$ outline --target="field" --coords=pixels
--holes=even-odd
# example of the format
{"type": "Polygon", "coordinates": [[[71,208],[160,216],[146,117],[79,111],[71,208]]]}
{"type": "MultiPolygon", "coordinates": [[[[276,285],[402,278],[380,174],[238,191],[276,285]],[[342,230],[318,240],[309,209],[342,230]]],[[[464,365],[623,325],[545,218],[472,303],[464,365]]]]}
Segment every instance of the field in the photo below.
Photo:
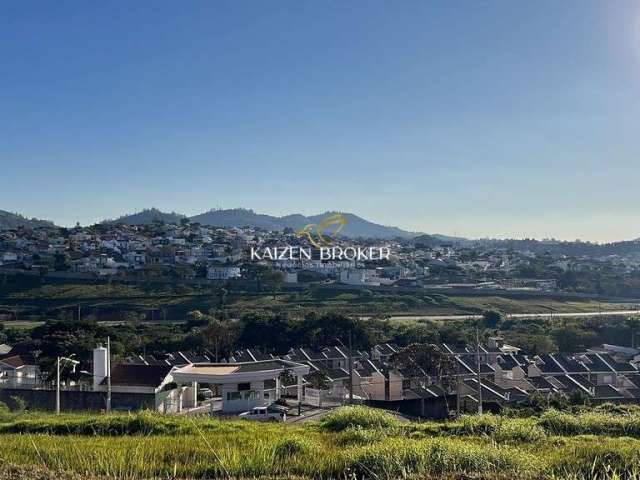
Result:
{"type": "Polygon", "coordinates": [[[75,316],[79,306],[84,315],[95,315],[99,320],[114,321],[125,320],[131,314],[144,317],[146,321],[184,321],[188,311],[199,310],[204,312],[224,306],[231,316],[238,316],[243,311],[259,309],[305,313],[331,310],[361,316],[386,315],[400,317],[463,315],[478,314],[485,310],[498,310],[508,314],[536,313],[540,314],[592,312],[637,309],[639,304],[558,296],[539,296],[520,294],[516,296],[474,295],[463,296],[415,291],[379,291],[330,288],[322,288],[261,294],[232,290],[221,293],[220,289],[209,286],[198,286],[79,284],[66,283],[24,287],[8,287],[0,290],[0,312],[8,326],[23,328],[37,325],[36,321],[68,315],[75,316]]]}
{"type": "Polygon", "coordinates": [[[237,421],[165,417],[147,413],[131,415],[64,415],[58,418],[45,414],[5,414],[0,422],[0,478],[119,478],[134,479],[157,478],[338,478],[342,479],[443,478],[601,479],[640,478],[640,414],[635,410],[587,412],[574,415],[552,411],[530,418],[510,418],[488,415],[447,422],[402,423],[381,411],[357,407],[347,407],[324,417],[320,423],[308,423],[303,426],[253,423],[237,421]]]}

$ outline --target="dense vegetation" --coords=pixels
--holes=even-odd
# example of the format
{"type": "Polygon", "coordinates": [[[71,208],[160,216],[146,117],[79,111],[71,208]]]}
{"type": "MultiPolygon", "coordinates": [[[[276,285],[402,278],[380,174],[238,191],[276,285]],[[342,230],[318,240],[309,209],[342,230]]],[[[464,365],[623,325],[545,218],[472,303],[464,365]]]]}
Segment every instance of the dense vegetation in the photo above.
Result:
{"type": "Polygon", "coordinates": [[[3,414],[0,420],[0,473],[31,467],[50,471],[133,479],[152,478],[242,478],[267,477],[388,479],[411,477],[535,478],[548,479],[570,478],[591,479],[637,478],[640,467],[640,415],[634,407],[621,412],[595,411],[573,415],[549,411],[537,417],[512,418],[487,415],[446,422],[404,423],[384,412],[363,407],[347,407],[328,414],[319,422],[300,425],[259,424],[242,421],[165,417],[148,413],[132,415],[66,415],[59,417],[44,414],[18,415],[3,414]]]}
{"type": "Polygon", "coordinates": [[[234,350],[240,348],[258,348],[268,353],[285,354],[292,347],[314,347],[337,344],[339,338],[345,342],[351,332],[354,348],[368,351],[377,343],[392,342],[402,345],[443,342],[453,345],[474,342],[475,328],[479,326],[482,337],[498,334],[502,335],[507,343],[519,346],[532,354],[554,352],[577,352],[601,343],[630,345],[640,330],[640,320],[634,316],[612,316],[577,318],[559,318],[551,317],[527,319],[508,317],[497,312],[487,311],[482,319],[446,320],[418,319],[391,319],[383,317],[360,319],[334,312],[300,314],[296,312],[289,313],[266,310],[248,310],[238,318],[228,318],[223,310],[213,309],[208,313],[191,311],[185,323],[149,323],[132,320],[113,323],[103,322],[87,317],[79,321],[72,318],[48,321],[31,329],[0,326],[0,343],[7,342],[26,352],[39,352],[39,361],[44,370],[49,370],[55,356],[75,354],[79,360],[89,360],[93,348],[110,336],[115,361],[123,359],[126,353],[151,354],[161,357],[166,353],[181,350],[209,351],[212,357],[225,358],[234,350]]]}

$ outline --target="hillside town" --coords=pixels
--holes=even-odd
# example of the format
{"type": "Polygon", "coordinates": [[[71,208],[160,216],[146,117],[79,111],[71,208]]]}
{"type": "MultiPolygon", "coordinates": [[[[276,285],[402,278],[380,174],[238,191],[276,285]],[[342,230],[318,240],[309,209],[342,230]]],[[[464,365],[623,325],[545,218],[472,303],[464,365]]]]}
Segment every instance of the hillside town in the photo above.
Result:
{"type": "Polygon", "coordinates": [[[256,249],[266,250],[283,245],[299,248],[311,247],[308,238],[290,229],[272,231],[248,227],[218,227],[206,226],[184,219],[178,224],[155,223],[146,225],[104,223],[87,227],[61,228],[53,226],[30,228],[17,227],[0,231],[0,274],[22,274],[65,279],[108,279],[112,281],[179,281],[189,283],[224,283],[245,285],[254,280],[256,267],[261,266],[281,273],[277,279],[285,285],[306,284],[315,282],[358,287],[388,287],[493,290],[570,291],[632,295],[637,289],[640,272],[640,250],[632,250],[628,253],[595,255],[583,254],[568,255],[554,251],[534,251],[493,242],[451,242],[423,236],[414,238],[376,239],[336,237],[332,239],[332,248],[346,253],[326,261],[319,254],[296,260],[286,256],[274,258],[250,254],[256,249]],[[386,255],[364,260],[348,255],[349,250],[382,248],[386,255]],[[608,286],[607,278],[628,278],[622,285],[608,286]]]}

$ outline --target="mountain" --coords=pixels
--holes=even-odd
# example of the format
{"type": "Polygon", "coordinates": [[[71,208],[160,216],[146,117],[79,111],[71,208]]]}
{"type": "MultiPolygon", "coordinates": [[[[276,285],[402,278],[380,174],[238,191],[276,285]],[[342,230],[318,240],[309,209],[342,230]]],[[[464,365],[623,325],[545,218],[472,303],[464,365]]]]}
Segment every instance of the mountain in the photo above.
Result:
{"type": "MultiPolygon", "coordinates": [[[[275,216],[257,213],[251,209],[239,208],[232,209],[213,209],[203,213],[188,217],[191,222],[209,226],[226,227],[251,227],[274,231],[280,231],[286,228],[297,230],[309,224],[318,224],[324,219],[339,212],[347,219],[347,223],[339,234],[353,238],[359,237],[370,238],[396,238],[411,239],[425,234],[418,232],[412,232],[392,226],[387,226],[375,223],[351,213],[331,211],[316,215],[307,216],[300,214],[291,214],[283,216],[275,216]]],[[[168,224],[172,223],[177,224],[187,216],[175,212],[167,213],[154,208],[150,208],[137,213],[123,216],[113,220],[107,220],[102,223],[119,223],[135,225],[149,224],[159,220],[168,224]]],[[[460,238],[436,234],[431,236],[438,242],[450,243],[465,240],[460,238]]]]}
{"type": "Polygon", "coordinates": [[[20,227],[36,228],[39,227],[50,227],[54,226],[53,222],[34,218],[30,219],[18,214],[0,210],[0,230],[4,230],[20,227]]]}
{"type": "Polygon", "coordinates": [[[213,210],[197,215],[190,217],[190,221],[199,223],[203,225],[225,227],[245,227],[245,226],[270,230],[281,230],[288,226],[292,228],[299,228],[305,224],[301,223],[299,227],[283,222],[281,217],[277,217],[264,214],[260,214],[248,209],[237,208],[235,209],[221,209],[213,210]]]}
{"type": "MultiPolygon", "coordinates": [[[[191,217],[191,221],[206,225],[227,227],[234,226],[240,227],[245,226],[257,227],[268,230],[282,230],[286,228],[297,230],[308,224],[317,224],[325,218],[339,212],[326,212],[322,214],[307,217],[300,214],[292,214],[281,217],[255,213],[253,210],[239,209],[215,210],[191,217]]],[[[395,227],[384,226],[369,221],[350,213],[341,213],[348,220],[340,234],[347,237],[390,238],[398,237],[405,238],[411,238],[417,234],[395,227]]]]}
{"type": "Polygon", "coordinates": [[[106,220],[102,223],[124,224],[135,225],[145,225],[160,221],[169,224],[179,224],[181,219],[185,218],[187,216],[173,212],[169,213],[163,212],[155,208],[150,209],[145,209],[139,212],[122,216],[114,220],[106,220]]]}
{"type": "MultiPolygon", "coordinates": [[[[251,227],[274,231],[280,231],[286,228],[297,230],[309,224],[317,224],[325,218],[338,212],[327,212],[309,217],[299,214],[292,214],[281,217],[257,213],[250,209],[236,208],[234,209],[215,209],[188,218],[191,222],[209,226],[228,227],[251,227]]],[[[340,234],[349,237],[386,238],[412,238],[418,234],[393,227],[380,225],[369,221],[351,213],[341,213],[348,221],[340,234]]],[[[169,214],[153,208],[133,214],[120,217],[114,220],[108,220],[102,223],[119,223],[135,225],[149,224],[159,220],[169,223],[178,223],[186,216],[173,212],[169,214]]]]}

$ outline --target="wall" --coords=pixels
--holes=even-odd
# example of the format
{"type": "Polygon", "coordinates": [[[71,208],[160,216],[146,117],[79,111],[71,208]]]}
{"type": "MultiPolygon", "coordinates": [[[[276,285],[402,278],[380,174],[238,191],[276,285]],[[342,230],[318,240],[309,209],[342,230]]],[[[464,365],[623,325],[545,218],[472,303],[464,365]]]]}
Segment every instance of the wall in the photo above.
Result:
{"type": "Polygon", "coordinates": [[[449,395],[446,400],[443,397],[430,399],[420,399],[389,401],[380,401],[374,400],[366,401],[365,404],[374,407],[399,412],[408,415],[417,417],[437,419],[447,419],[450,410],[455,410],[456,406],[456,400],[455,395],[449,395]]]}
{"type": "MultiPolygon", "coordinates": [[[[97,411],[106,409],[106,394],[102,392],[84,391],[69,391],[61,390],[61,411],[73,410],[80,411],[95,410],[97,411]]],[[[9,403],[12,396],[18,396],[25,400],[27,408],[35,410],[55,410],[55,390],[11,389],[2,388],[0,392],[0,402],[9,403]]],[[[155,409],[156,405],[155,395],[151,394],[119,393],[112,393],[112,410],[128,410],[155,409]]]]}
{"type": "Polygon", "coordinates": [[[250,382],[250,390],[238,392],[238,384],[222,384],[222,397],[223,411],[231,413],[247,411],[254,407],[272,403],[271,391],[269,400],[264,398],[265,393],[264,388],[264,381],[250,382]],[[226,397],[229,393],[234,394],[239,394],[240,398],[230,400],[226,397]],[[249,391],[253,392],[252,396],[249,391]]]}

